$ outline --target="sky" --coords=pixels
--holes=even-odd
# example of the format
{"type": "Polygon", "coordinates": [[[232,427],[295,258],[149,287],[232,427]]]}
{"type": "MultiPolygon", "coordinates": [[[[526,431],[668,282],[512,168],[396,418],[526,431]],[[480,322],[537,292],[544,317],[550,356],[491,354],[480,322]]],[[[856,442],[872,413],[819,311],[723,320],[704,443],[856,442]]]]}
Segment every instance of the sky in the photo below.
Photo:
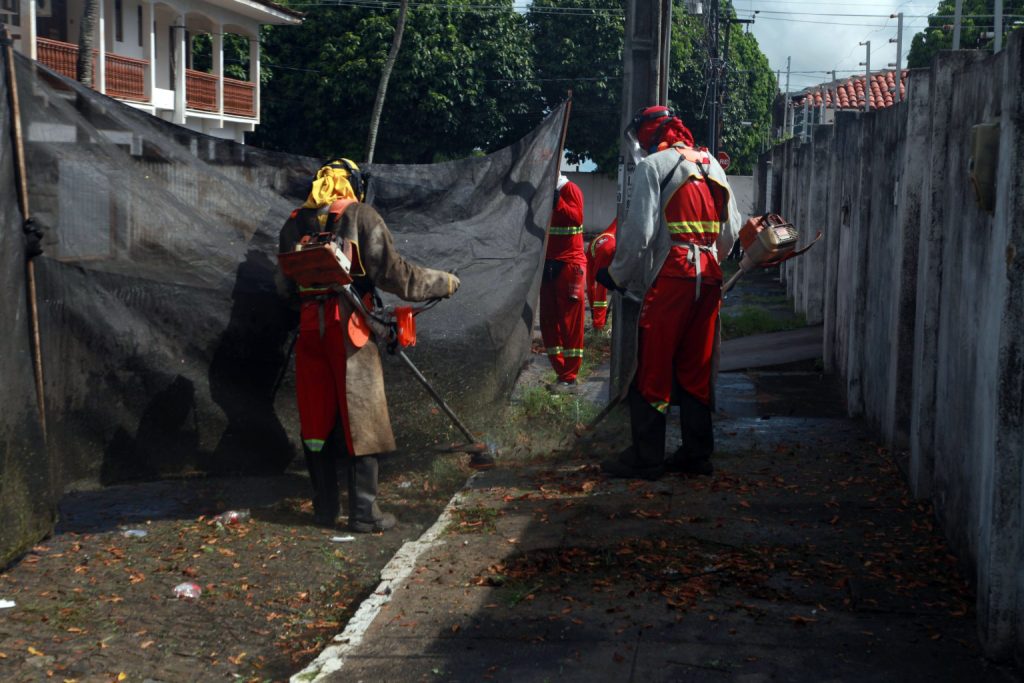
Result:
{"type": "Polygon", "coordinates": [[[904,16],[902,65],[906,67],[906,54],[913,36],[927,25],[927,15],[936,11],[938,0],[763,0],[732,0],[739,19],[754,17],[756,22],[749,27],[768,58],[772,71],[781,71],[781,88],[785,90],[787,57],[791,58],[790,91],[794,92],[832,79],[825,73],[835,69],[839,78],[863,72],[867,48],[858,44],[870,40],[872,72],[883,69],[896,60],[896,45],[888,42],[897,36],[897,20],[889,15],[902,12],[904,16]]]}

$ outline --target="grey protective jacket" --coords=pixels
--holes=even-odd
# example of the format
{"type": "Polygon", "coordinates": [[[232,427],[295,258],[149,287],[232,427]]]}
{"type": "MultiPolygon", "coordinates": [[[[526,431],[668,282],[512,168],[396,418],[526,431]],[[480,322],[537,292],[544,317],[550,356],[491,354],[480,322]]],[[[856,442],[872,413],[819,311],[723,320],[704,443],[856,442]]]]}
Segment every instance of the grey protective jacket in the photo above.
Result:
{"type": "MultiPolygon", "coordinates": [[[[421,301],[452,295],[459,286],[459,279],[446,272],[415,265],[404,259],[395,248],[391,234],[379,213],[368,204],[354,203],[345,208],[336,226],[336,231],[354,242],[358,250],[358,262],[353,262],[353,274],[365,271],[365,276],[356,279],[356,283],[365,291],[372,285],[408,301],[421,301]]],[[[349,416],[349,426],[355,455],[366,455],[392,451],[396,448],[386,401],[379,345],[371,341],[358,349],[346,341],[346,393],[349,416]]],[[[291,251],[316,220],[317,209],[300,209],[289,218],[280,232],[279,247],[280,252],[291,251]]],[[[343,296],[339,301],[343,312],[352,313],[352,306],[343,296]]],[[[293,283],[282,283],[288,296],[297,297],[293,283]]]]}
{"type": "MultiPolygon", "coordinates": [[[[615,258],[609,267],[609,273],[615,282],[642,300],[659,273],[673,245],[663,211],[676,189],[692,178],[703,177],[696,163],[684,160],[678,165],[680,153],[670,148],[651,155],[640,161],[633,174],[631,202],[625,218],[618,230],[615,258]],[[662,192],[661,185],[671,172],[672,176],[662,192]]],[[[631,382],[637,367],[639,306],[622,301],[617,310],[621,312],[614,323],[623,325],[618,351],[622,354],[615,366],[618,370],[614,383],[624,395],[631,382]]],[[[719,260],[730,253],[743,222],[725,173],[717,161],[710,157],[711,165],[707,178],[729,191],[728,216],[722,224],[715,248],[719,260]]],[[[719,343],[716,335],[713,365],[717,371],[719,343]]]]}

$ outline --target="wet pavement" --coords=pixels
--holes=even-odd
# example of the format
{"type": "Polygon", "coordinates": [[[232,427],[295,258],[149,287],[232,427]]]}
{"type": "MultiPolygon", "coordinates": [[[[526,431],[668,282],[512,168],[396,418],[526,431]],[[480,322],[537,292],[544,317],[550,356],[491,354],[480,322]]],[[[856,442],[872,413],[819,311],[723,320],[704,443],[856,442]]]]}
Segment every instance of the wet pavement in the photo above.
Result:
{"type": "Polygon", "coordinates": [[[976,636],[973,592],[935,526],[929,504],[911,498],[895,459],[858,423],[847,419],[838,385],[829,378],[800,365],[721,375],[715,476],[695,478],[671,475],[657,482],[610,480],[599,474],[598,462],[623,446],[627,426],[621,414],[599,431],[544,459],[504,463],[501,469],[478,474],[448,508],[432,540],[406,561],[405,577],[382,583],[377,592],[387,596],[365,631],[349,633],[295,680],[358,681],[855,681],[1019,680],[1013,671],[984,660],[976,636]]]}
{"type": "MultiPolygon", "coordinates": [[[[1014,672],[983,660],[976,640],[972,590],[936,529],[928,502],[911,499],[893,455],[876,443],[862,425],[846,418],[841,389],[804,350],[796,363],[763,368],[765,349],[813,343],[813,330],[767,340],[736,340],[753,354],[736,360],[745,371],[719,375],[716,474],[710,478],[667,477],[655,483],[605,479],[597,463],[625,446],[628,424],[621,410],[582,440],[572,437],[572,420],[594,412],[607,396],[607,367],[598,366],[554,417],[521,412],[507,426],[500,468],[471,476],[463,455],[426,452],[382,462],[382,501],[401,518],[399,528],[387,534],[360,536],[310,525],[309,482],[299,463],[280,477],[184,479],[71,491],[61,502],[61,521],[55,533],[0,575],[0,598],[16,604],[0,611],[0,681],[252,681],[317,680],[344,681],[520,681],[1017,680],[1014,672]],[[196,583],[203,592],[196,600],[177,599],[172,591],[181,583],[196,583]],[[251,517],[234,525],[217,521],[229,510],[249,511],[251,517]]],[[[725,304],[774,306],[772,316],[785,318],[775,283],[763,275],[725,304]]],[[[550,374],[542,355],[524,373],[518,400],[550,374]]]]}

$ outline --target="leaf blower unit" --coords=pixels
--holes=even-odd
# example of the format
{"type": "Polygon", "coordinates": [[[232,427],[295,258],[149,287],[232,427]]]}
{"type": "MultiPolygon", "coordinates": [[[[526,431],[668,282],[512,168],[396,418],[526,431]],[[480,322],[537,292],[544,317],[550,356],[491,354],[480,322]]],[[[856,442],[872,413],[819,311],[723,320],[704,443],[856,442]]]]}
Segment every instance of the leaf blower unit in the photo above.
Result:
{"type": "Polygon", "coordinates": [[[333,233],[326,232],[313,236],[304,236],[294,251],[278,254],[278,260],[282,273],[293,280],[301,287],[313,287],[322,288],[326,285],[346,286],[352,282],[351,272],[352,255],[350,243],[345,239],[340,247],[335,241],[333,233]]]}
{"type": "Polygon", "coordinates": [[[758,268],[772,267],[806,252],[821,238],[820,231],[812,243],[803,249],[796,249],[799,238],[799,233],[795,226],[777,214],[765,214],[750,218],[740,230],[739,239],[744,255],[740,263],[740,269],[723,285],[723,294],[729,291],[743,274],[758,268]]]}

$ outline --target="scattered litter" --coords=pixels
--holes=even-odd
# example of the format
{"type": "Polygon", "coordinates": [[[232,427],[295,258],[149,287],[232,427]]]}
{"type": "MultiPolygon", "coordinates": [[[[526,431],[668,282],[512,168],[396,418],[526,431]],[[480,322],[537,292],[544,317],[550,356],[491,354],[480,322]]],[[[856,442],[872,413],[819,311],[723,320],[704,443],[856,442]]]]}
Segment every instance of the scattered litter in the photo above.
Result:
{"type": "Polygon", "coordinates": [[[348,542],[352,542],[356,540],[354,536],[350,535],[344,536],[334,536],[329,539],[333,542],[343,543],[348,542]]]}
{"type": "Polygon", "coordinates": [[[198,599],[202,593],[202,589],[198,584],[190,582],[186,582],[178,585],[172,590],[176,598],[183,599],[198,599]]]}
{"type": "Polygon", "coordinates": [[[142,538],[148,536],[148,531],[141,529],[128,529],[123,532],[122,536],[129,538],[142,538]]]}
{"type": "Polygon", "coordinates": [[[16,605],[15,601],[3,599],[0,602],[0,609],[6,609],[15,607],[16,605]]]}
{"type": "Polygon", "coordinates": [[[225,526],[239,524],[248,521],[251,517],[250,511],[246,508],[241,510],[233,510],[227,511],[216,517],[213,519],[219,524],[225,526]]]}
{"type": "Polygon", "coordinates": [[[411,481],[403,481],[398,484],[398,488],[405,489],[411,488],[412,484],[411,481]]]}

